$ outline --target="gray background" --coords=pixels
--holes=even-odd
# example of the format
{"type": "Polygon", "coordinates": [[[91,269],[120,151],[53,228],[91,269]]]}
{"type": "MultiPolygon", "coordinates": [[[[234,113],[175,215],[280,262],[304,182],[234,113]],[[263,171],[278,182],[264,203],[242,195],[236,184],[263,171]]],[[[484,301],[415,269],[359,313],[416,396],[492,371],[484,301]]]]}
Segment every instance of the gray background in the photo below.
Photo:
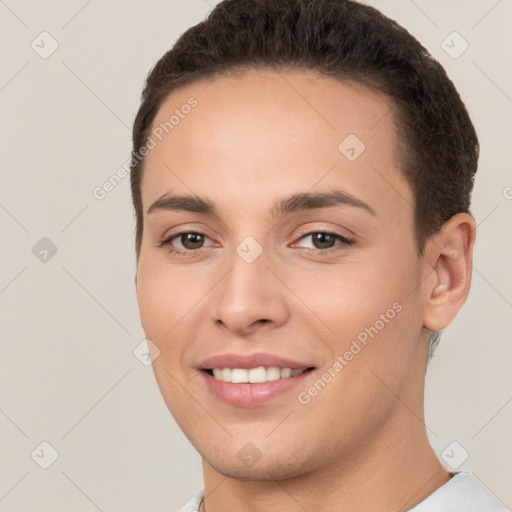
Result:
{"type": "MultiPolygon", "coordinates": [[[[145,337],[139,322],[133,277],[135,272],[134,231],[128,177],[100,202],[91,193],[125,163],[130,153],[130,131],[147,71],[185,29],[203,19],[215,2],[203,0],[128,1],[72,0],[50,1],[0,0],[0,152],[1,158],[0,225],[2,245],[0,272],[0,321],[1,343],[0,374],[0,511],[174,511],[202,486],[200,459],[174,423],[160,395],[150,366],[145,366],[132,353],[145,337]],[[49,442],[59,457],[45,470],[53,452],[42,441],[49,442]],[[54,41],[59,44],[54,54],[46,55],[54,41]],[[58,250],[53,256],[48,242],[46,236],[58,250]]],[[[512,196],[511,153],[512,75],[509,55],[512,44],[512,1],[381,0],[369,2],[404,25],[443,63],[463,96],[479,133],[482,149],[473,205],[478,231],[472,291],[465,307],[445,333],[427,375],[426,410],[430,439],[438,454],[458,463],[468,454],[460,469],[471,469],[488,490],[512,508],[512,380],[511,363],[512,260],[512,196]],[[464,42],[451,32],[457,31],[470,46],[455,59],[464,42]]]]}

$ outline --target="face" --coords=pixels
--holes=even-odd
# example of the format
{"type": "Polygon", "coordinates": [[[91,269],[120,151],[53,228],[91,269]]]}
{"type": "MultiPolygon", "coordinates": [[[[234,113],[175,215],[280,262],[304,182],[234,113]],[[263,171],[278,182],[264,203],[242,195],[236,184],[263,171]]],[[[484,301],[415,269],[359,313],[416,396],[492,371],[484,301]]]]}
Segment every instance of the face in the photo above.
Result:
{"type": "Polygon", "coordinates": [[[395,156],[399,143],[388,99],[360,87],[310,73],[250,72],[240,76],[219,78],[210,83],[198,82],[173,92],[162,105],[152,128],[157,131],[178,110],[180,119],[164,132],[146,157],[142,191],[144,228],[136,282],[142,326],[153,345],[153,367],[161,392],[173,416],[208,466],[223,474],[242,479],[283,479],[353,460],[372,445],[407,426],[398,396],[410,403],[421,395],[428,332],[423,328],[422,265],[417,256],[413,227],[413,196],[409,185],[401,176],[395,156]]]}

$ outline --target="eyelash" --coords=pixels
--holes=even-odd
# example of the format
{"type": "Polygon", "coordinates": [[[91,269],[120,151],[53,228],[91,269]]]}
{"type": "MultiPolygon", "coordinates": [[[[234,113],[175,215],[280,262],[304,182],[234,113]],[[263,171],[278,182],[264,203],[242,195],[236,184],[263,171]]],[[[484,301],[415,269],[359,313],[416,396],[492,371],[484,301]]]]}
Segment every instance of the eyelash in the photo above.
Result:
{"type": "MultiPolygon", "coordinates": [[[[332,247],[325,249],[317,249],[305,248],[310,254],[319,255],[338,251],[340,246],[348,246],[353,245],[354,241],[334,232],[322,230],[317,230],[308,232],[302,235],[298,240],[301,240],[309,236],[316,234],[330,235],[341,242],[340,244],[336,244],[332,247]]],[[[187,230],[174,234],[170,237],[158,243],[158,246],[161,248],[169,246],[172,247],[172,242],[176,239],[180,238],[182,235],[191,234],[197,234],[209,238],[207,235],[199,231],[193,230],[187,230]]],[[[170,249],[169,251],[172,255],[181,256],[186,256],[200,254],[205,249],[203,248],[181,251],[183,250],[170,249]]]]}

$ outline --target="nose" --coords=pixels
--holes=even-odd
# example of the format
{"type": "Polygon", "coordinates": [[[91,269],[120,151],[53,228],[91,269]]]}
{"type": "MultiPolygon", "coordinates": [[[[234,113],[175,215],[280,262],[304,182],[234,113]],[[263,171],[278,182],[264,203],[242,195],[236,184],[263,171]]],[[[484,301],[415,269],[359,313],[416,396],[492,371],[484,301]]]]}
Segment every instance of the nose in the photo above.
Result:
{"type": "Polygon", "coordinates": [[[272,271],[268,267],[268,262],[264,252],[255,261],[249,263],[235,253],[233,257],[231,269],[219,283],[215,297],[214,315],[217,324],[240,336],[246,336],[259,330],[275,328],[285,323],[289,314],[288,304],[286,298],[286,289],[272,271]]]}

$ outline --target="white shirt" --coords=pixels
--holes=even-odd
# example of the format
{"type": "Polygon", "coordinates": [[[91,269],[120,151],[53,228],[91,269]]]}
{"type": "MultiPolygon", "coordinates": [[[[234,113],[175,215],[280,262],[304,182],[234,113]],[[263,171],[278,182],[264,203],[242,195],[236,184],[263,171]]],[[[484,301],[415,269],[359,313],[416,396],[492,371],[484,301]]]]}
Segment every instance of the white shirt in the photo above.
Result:
{"type": "MultiPolygon", "coordinates": [[[[457,473],[445,484],[439,488],[419,504],[413,508],[408,512],[512,512],[500,504],[484,489],[473,475],[467,471],[462,471],[457,473]]],[[[202,488],[179,512],[197,512],[205,491],[202,488]]]]}

